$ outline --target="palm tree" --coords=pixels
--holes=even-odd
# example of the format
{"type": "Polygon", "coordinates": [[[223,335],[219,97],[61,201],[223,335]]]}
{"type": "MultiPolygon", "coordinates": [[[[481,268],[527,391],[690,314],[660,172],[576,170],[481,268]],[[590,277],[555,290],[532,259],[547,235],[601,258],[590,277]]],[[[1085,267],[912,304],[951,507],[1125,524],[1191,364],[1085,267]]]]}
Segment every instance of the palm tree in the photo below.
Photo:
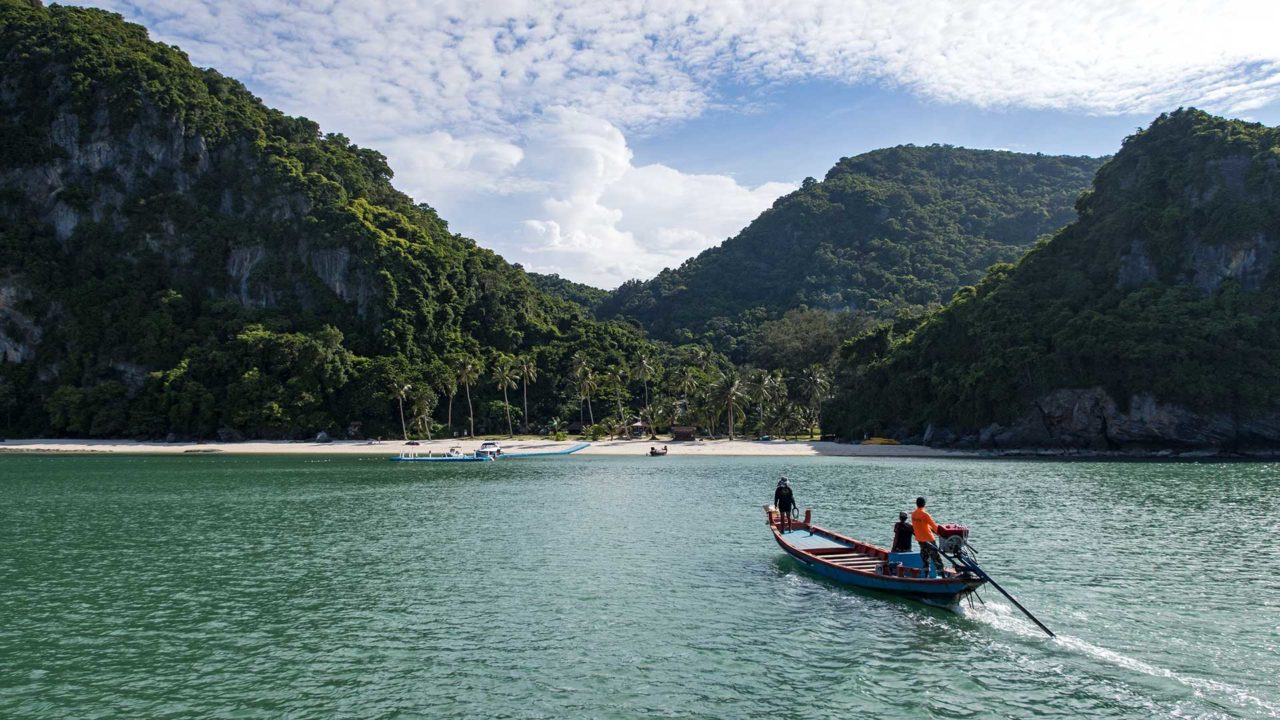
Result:
{"type": "Polygon", "coordinates": [[[677,380],[677,389],[682,395],[682,402],[685,414],[689,413],[689,396],[697,390],[699,385],[697,377],[692,367],[684,367],[680,375],[677,380]]]}
{"type": "Polygon", "coordinates": [[[478,380],[480,373],[480,369],[475,361],[465,360],[457,370],[457,379],[459,383],[463,384],[465,388],[468,408],[469,420],[469,436],[474,438],[474,415],[470,391],[470,386],[478,380]]]}
{"type": "Polygon", "coordinates": [[[557,416],[553,416],[548,423],[548,428],[551,434],[555,435],[561,432],[564,427],[564,422],[557,416]]]}
{"type": "Polygon", "coordinates": [[[537,375],[538,369],[535,360],[532,356],[525,356],[519,359],[517,367],[523,383],[523,397],[524,427],[523,432],[528,435],[529,429],[529,420],[527,396],[527,391],[528,385],[537,381],[537,375]]]}
{"type": "Polygon", "coordinates": [[[498,364],[493,371],[493,379],[497,388],[503,391],[504,405],[510,438],[514,436],[513,432],[508,399],[508,391],[516,386],[519,375],[517,370],[510,361],[503,361],[498,364]]]}
{"type": "Polygon", "coordinates": [[[657,371],[647,355],[641,354],[632,373],[633,377],[642,381],[644,385],[645,399],[645,406],[647,409],[650,405],[650,400],[648,380],[652,378],[657,371]]]}
{"type": "Polygon", "coordinates": [[[798,434],[798,429],[802,427],[806,423],[807,418],[804,406],[788,401],[783,404],[779,411],[779,420],[783,428],[784,436],[798,434]]]}
{"type": "Polygon", "coordinates": [[[627,380],[625,371],[621,369],[614,369],[609,372],[607,376],[607,381],[614,386],[617,407],[618,429],[616,433],[620,438],[622,435],[622,428],[625,427],[627,419],[623,410],[623,394],[626,388],[627,380]]]}
{"type": "Polygon", "coordinates": [[[770,374],[762,369],[752,369],[746,373],[743,383],[743,400],[757,404],[758,410],[757,430],[759,434],[763,434],[764,420],[764,405],[770,394],[771,389],[770,374]]]}
{"type": "Polygon", "coordinates": [[[402,429],[402,435],[405,441],[408,442],[404,410],[404,402],[408,395],[408,393],[412,388],[411,384],[406,383],[402,385],[397,384],[394,391],[399,405],[399,412],[402,429]]]}
{"type": "MultiPolygon", "coordinates": [[[[768,424],[771,426],[776,425],[779,405],[787,400],[788,394],[786,382],[781,370],[773,370],[769,375],[768,381],[769,389],[768,398],[766,402],[770,409],[768,416],[771,416],[774,422],[768,424]]],[[[761,416],[762,423],[766,422],[764,414],[761,416]]],[[[763,411],[765,406],[761,406],[763,411]]]]}
{"type": "Polygon", "coordinates": [[[597,386],[593,378],[593,374],[588,360],[583,351],[578,351],[572,358],[572,370],[576,380],[580,401],[585,398],[589,414],[591,425],[595,425],[593,411],[591,403],[591,393],[597,386]]]}
{"type": "Polygon", "coordinates": [[[722,375],[713,391],[715,402],[726,407],[727,412],[729,440],[734,440],[735,411],[736,403],[742,396],[742,380],[736,369],[731,369],[722,375]]]}
{"type": "MultiPolygon", "coordinates": [[[[813,363],[802,372],[800,378],[800,388],[803,398],[812,418],[816,419],[819,414],[822,402],[827,399],[830,386],[830,381],[826,370],[821,364],[813,363]]],[[[810,424],[810,437],[813,437],[813,424],[810,424]]]]}
{"type": "Polygon", "coordinates": [[[669,398],[659,398],[647,411],[647,420],[652,434],[656,435],[656,430],[660,427],[671,427],[679,411],[676,402],[669,398]]]}
{"type": "Polygon", "coordinates": [[[694,346],[691,352],[693,362],[698,368],[704,372],[708,371],[711,361],[711,353],[703,347],[699,346],[694,346]]]}
{"type": "Polygon", "coordinates": [[[436,400],[434,395],[422,393],[415,395],[412,404],[413,425],[421,432],[425,432],[428,440],[432,440],[431,431],[431,414],[434,408],[436,400]]]}
{"type": "Polygon", "coordinates": [[[577,385],[580,401],[585,398],[589,415],[590,425],[595,425],[593,410],[591,402],[591,393],[597,386],[590,368],[586,368],[582,373],[577,376],[577,385]]]}
{"type": "Polygon", "coordinates": [[[458,387],[458,381],[456,372],[446,376],[442,381],[443,385],[443,389],[449,398],[446,424],[452,437],[452,410],[454,398],[458,387]]]}

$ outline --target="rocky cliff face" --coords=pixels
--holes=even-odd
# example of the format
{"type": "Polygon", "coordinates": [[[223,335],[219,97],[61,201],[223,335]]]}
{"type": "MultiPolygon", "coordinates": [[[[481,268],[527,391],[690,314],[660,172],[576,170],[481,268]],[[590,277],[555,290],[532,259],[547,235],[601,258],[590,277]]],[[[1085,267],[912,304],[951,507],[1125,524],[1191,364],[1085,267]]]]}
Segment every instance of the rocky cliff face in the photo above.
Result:
{"type": "Polygon", "coordinates": [[[97,9],[0,0],[0,406],[0,434],[59,432],[67,434],[161,436],[171,432],[209,437],[227,426],[248,436],[293,437],[346,426],[347,417],[399,427],[382,396],[395,383],[421,388],[420,407],[431,407],[433,386],[447,383],[450,359],[522,354],[532,345],[593,336],[568,306],[539,292],[521,270],[453,232],[434,210],[394,189],[385,156],[266,106],[242,85],[213,71],[194,68],[178,48],[150,41],[144,28],[97,9]]]}
{"type": "MultiPolygon", "coordinates": [[[[210,147],[204,136],[185,127],[182,121],[145,105],[136,119],[125,127],[114,126],[105,100],[86,118],[73,111],[69,102],[55,109],[47,134],[50,151],[43,161],[19,167],[0,167],[0,218],[12,223],[33,221],[49,230],[67,254],[78,251],[73,237],[85,225],[132,238],[135,247],[122,248],[127,255],[143,251],[161,253],[173,278],[198,275],[209,292],[253,308],[276,308],[287,293],[305,309],[317,308],[311,277],[341,301],[353,303],[359,316],[367,314],[372,293],[371,278],[352,265],[350,247],[323,247],[301,228],[311,209],[305,193],[277,186],[256,173],[262,160],[244,138],[210,147]],[[198,267],[192,241],[183,234],[183,214],[196,211],[191,205],[204,206],[197,209],[245,225],[289,230],[293,237],[270,246],[261,242],[240,246],[230,243],[223,249],[225,276],[210,272],[207,256],[198,267]],[[156,188],[163,187],[162,195],[181,198],[186,201],[141,218],[132,210],[156,197],[156,188]],[[223,185],[229,173],[241,177],[234,189],[223,185]],[[264,275],[267,266],[284,275],[264,275]]],[[[0,102],[0,112],[17,113],[17,108],[0,102]]]]}
{"type": "Polygon", "coordinates": [[[1243,452],[1280,447],[1280,413],[1246,419],[1226,413],[1201,413],[1173,403],[1162,403],[1149,394],[1130,397],[1127,408],[1123,408],[1102,388],[1056,390],[1035,401],[1023,415],[1007,425],[993,423],[977,432],[959,434],[944,427],[931,425],[921,438],[922,442],[935,446],[976,448],[996,450],[1022,449],[1085,449],[1095,451],[1147,451],[1163,449],[1218,449],[1243,452]]]}
{"type": "Polygon", "coordinates": [[[823,423],[852,438],[867,432],[891,432],[940,445],[1111,450],[1166,448],[1280,448],[1280,189],[1280,129],[1215,117],[1191,109],[1161,115],[1149,128],[1127,139],[1121,151],[1099,169],[1092,188],[1077,204],[1078,218],[1014,266],[998,266],[974,291],[918,325],[904,325],[885,352],[870,344],[850,344],[841,393],[829,408],[823,423]]]}

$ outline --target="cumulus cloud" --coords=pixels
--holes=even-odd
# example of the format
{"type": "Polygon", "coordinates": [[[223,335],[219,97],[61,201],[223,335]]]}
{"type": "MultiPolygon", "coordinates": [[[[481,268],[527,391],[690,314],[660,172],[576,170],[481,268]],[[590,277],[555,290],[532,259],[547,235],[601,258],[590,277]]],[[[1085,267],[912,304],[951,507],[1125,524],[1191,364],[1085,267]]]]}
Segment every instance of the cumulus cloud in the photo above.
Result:
{"type": "Polygon", "coordinates": [[[361,0],[89,0],[147,25],[158,39],[182,46],[195,61],[244,80],[270,103],[387,152],[401,184],[463,226],[490,228],[497,236],[479,239],[532,266],[544,260],[583,280],[588,266],[611,278],[676,262],[745,223],[787,185],[742,186],[725,176],[688,175],[666,166],[633,167],[625,135],[693,118],[726,101],[716,88],[817,80],[897,86],[932,100],[986,107],[1061,109],[1094,114],[1151,113],[1185,104],[1236,114],[1280,100],[1280,43],[1274,42],[1280,3],[1244,0],[988,0],[984,2],[841,0],[782,3],[765,0],[361,0]],[[679,193],[702,193],[722,204],[713,211],[679,193]]]}
{"type": "Polygon", "coordinates": [[[630,278],[651,276],[664,267],[673,266],[735,233],[782,194],[795,188],[787,183],[765,183],[751,189],[723,175],[687,174],[661,164],[636,166],[622,132],[609,122],[568,108],[550,108],[531,130],[527,156],[519,170],[535,177],[556,177],[543,190],[546,196],[536,217],[524,220],[521,249],[533,269],[553,269],[597,286],[612,287],[630,278]]]}

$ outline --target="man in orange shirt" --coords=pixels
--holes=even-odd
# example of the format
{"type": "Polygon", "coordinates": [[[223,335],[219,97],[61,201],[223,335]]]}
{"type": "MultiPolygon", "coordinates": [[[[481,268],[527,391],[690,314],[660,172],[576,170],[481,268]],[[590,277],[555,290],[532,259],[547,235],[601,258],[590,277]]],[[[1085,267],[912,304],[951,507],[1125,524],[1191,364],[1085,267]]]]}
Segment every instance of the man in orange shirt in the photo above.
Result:
{"type": "Polygon", "coordinates": [[[911,516],[912,524],[915,537],[919,545],[922,564],[927,577],[930,561],[934,562],[937,572],[937,577],[943,577],[944,571],[943,561],[935,543],[934,531],[939,527],[932,517],[925,509],[926,499],[919,496],[916,500],[916,507],[911,516]]]}

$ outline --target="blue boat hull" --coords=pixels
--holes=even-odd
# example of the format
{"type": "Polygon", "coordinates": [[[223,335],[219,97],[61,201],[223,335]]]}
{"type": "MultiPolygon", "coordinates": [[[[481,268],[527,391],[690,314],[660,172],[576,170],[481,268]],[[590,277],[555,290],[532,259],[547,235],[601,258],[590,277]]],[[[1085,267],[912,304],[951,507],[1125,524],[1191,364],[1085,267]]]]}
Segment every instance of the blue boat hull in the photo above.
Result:
{"type": "Polygon", "coordinates": [[[896,579],[885,576],[878,576],[842,569],[819,561],[794,550],[779,541],[779,545],[794,559],[813,572],[845,585],[884,592],[921,601],[931,605],[953,609],[970,593],[983,583],[977,581],[917,580],[896,579]],[[932,585],[923,586],[924,582],[932,585]]]}

